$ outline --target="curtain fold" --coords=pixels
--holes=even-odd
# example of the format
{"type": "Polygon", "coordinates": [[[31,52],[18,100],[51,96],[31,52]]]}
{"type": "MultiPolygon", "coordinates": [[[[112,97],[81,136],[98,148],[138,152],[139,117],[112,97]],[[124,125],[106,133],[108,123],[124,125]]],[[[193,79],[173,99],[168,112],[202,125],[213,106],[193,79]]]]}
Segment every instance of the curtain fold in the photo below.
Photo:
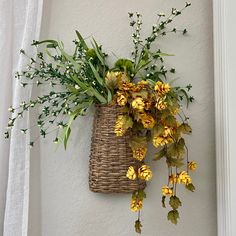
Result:
{"type": "Polygon", "coordinates": [[[19,122],[16,122],[15,126],[12,130],[10,140],[4,140],[3,133],[8,120],[9,114],[6,109],[12,104],[17,107],[21,101],[28,101],[31,96],[31,87],[22,89],[18,80],[14,79],[14,73],[23,69],[27,62],[25,58],[19,54],[20,49],[24,49],[30,56],[34,58],[36,53],[30,45],[34,39],[39,39],[41,21],[43,0],[0,0],[0,69],[1,73],[0,78],[0,92],[1,96],[0,103],[0,179],[1,183],[0,188],[0,235],[7,236],[26,236],[28,229],[29,186],[29,181],[30,155],[29,144],[30,138],[29,134],[24,135],[19,132],[21,128],[29,127],[29,114],[25,115],[19,122]]]}

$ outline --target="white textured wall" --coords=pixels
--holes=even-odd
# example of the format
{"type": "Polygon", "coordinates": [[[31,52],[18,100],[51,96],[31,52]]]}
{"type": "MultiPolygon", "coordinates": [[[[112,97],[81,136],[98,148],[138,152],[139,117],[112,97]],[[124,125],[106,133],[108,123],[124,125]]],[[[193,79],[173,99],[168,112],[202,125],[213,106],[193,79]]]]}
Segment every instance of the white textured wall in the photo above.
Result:
{"type": "MultiPolygon", "coordinates": [[[[196,101],[189,110],[193,132],[192,137],[188,138],[191,159],[196,160],[199,164],[199,169],[193,176],[197,191],[193,194],[182,189],[183,206],[180,211],[182,218],[176,227],[166,220],[167,209],[163,209],[160,204],[161,195],[160,189],[166,178],[166,171],[164,162],[151,163],[154,173],[154,179],[149,184],[147,190],[147,198],[144,203],[144,208],[142,212],[144,236],[188,236],[216,236],[216,214],[215,175],[213,85],[212,40],[212,9],[211,0],[200,1],[192,0],[193,5],[176,22],[176,26],[185,24],[189,30],[189,36],[174,35],[160,42],[164,51],[177,55],[168,60],[170,65],[176,67],[183,84],[191,82],[193,86],[192,94],[196,97],[196,101]]],[[[57,149],[49,140],[44,140],[33,152],[32,158],[30,219],[29,236],[130,236],[135,235],[132,227],[137,214],[129,212],[129,203],[130,195],[110,195],[96,194],[89,191],[88,186],[88,158],[89,154],[92,119],[92,115],[76,121],[74,134],[66,152],[61,148],[57,149]]],[[[140,11],[144,17],[144,26],[150,26],[154,22],[157,11],[168,11],[174,6],[181,7],[185,4],[185,0],[147,0],[92,0],[45,0],[41,39],[54,38],[63,40],[70,50],[71,42],[75,37],[74,30],[78,29],[85,37],[93,35],[104,47],[109,52],[113,52],[120,57],[128,56],[131,44],[130,36],[131,30],[128,24],[127,11],[140,11]]],[[[145,27],[146,33],[149,28],[145,27]]]]}

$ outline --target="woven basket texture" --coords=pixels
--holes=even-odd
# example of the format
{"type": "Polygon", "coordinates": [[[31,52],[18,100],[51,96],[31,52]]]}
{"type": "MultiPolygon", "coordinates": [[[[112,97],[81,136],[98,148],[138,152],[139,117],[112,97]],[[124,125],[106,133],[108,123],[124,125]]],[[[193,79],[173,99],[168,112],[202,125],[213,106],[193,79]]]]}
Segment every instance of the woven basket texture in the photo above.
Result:
{"type": "Polygon", "coordinates": [[[135,180],[130,180],[125,176],[129,166],[134,166],[137,168],[140,162],[136,161],[132,156],[132,151],[128,144],[129,136],[117,137],[114,132],[114,127],[116,120],[117,116],[120,114],[117,106],[111,105],[102,106],[97,104],[93,125],[93,130],[91,146],[90,162],[89,173],[89,184],[90,190],[94,192],[107,193],[128,193],[132,192],[136,190],[145,188],[145,181],[135,180]]]}

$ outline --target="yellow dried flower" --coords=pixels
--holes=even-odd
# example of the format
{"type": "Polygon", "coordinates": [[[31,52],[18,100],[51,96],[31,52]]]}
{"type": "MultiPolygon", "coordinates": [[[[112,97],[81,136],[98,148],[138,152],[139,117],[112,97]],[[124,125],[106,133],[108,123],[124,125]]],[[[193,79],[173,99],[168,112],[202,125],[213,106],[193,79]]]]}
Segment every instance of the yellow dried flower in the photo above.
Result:
{"type": "Polygon", "coordinates": [[[108,88],[112,89],[117,88],[118,84],[118,80],[117,76],[118,72],[116,72],[108,71],[105,77],[105,83],[108,88]]]}
{"type": "Polygon", "coordinates": [[[140,113],[140,118],[142,123],[144,127],[145,128],[149,129],[153,128],[156,122],[155,122],[154,118],[150,115],[146,113],[142,113],[141,115],[140,113]]]}
{"type": "Polygon", "coordinates": [[[169,187],[166,185],[162,187],[162,192],[163,196],[164,196],[168,197],[173,195],[173,190],[169,187]]]}
{"type": "Polygon", "coordinates": [[[142,165],[138,170],[138,174],[139,178],[144,180],[149,181],[152,177],[152,172],[150,168],[150,166],[146,165],[142,165]]]}
{"type": "Polygon", "coordinates": [[[158,110],[163,110],[167,108],[167,103],[161,98],[159,98],[156,103],[156,105],[155,105],[158,110]]]}
{"type": "Polygon", "coordinates": [[[146,110],[150,110],[152,106],[152,101],[148,100],[149,101],[145,101],[145,108],[146,110]]]}
{"type": "Polygon", "coordinates": [[[127,102],[127,99],[125,95],[124,94],[124,93],[118,91],[117,94],[117,104],[120,106],[125,106],[127,102]]]}
{"type": "Polygon", "coordinates": [[[132,148],[133,153],[133,157],[138,160],[141,161],[143,160],[146,154],[147,150],[147,148],[145,147],[138,147],[136,148],[132,148]]]}
{"type": "Polygon", "coordinates": [[[119,85],[119,89],[121,90],[128,91],[132,91],[134,89],[135,85],[134,83],[126,82],[127,81],[123,82],[119,85]]]}
{"type": "Polygon", "coordinates": [[[177,178],[177,182],[183,184],[187,185],[192,183],[191,177],[189,175],[186,171],[183,171],[179,173],[177,178]]]}
{"type": "Polygon", "coordinates": [[[115,132],[117,136],[123,136],[127,130],[128,129],[132,127],[133,123],[132,118],[130,116],[126,115],[119,115],[117,118],[115,126],[114,131],[115,132]]]}
{"type": "Polygon", "coordinates": [[[169,176],[169,183],[172,184],[176,184],[177,182],[177,175],[175,174],[173,174],[169,176]]]}
{"type": "Polygon", "coordinates": [[[105,77],[105,83],[108,88],[113,89],[117,88],[121,82],[127,81],[129,80],[126,74],[123,72],[117,71],[119,72],[109,71],[108,71],[105,77]]]}
{"type": "Polygon", "coordinates": [[[133,108],[139,110],[139,111],[143,111],[145,106],[145,104],[142,98],[140,97],[135,98],[132,102],[132,104],[131,104],[133,108]]]}
{"type": "Polygon", "coordinates": [[[169,136],[165,137],[159,136],[155,136],[152,141],[153,141],[153,145],[156,147],[160,146],[164,146],[166,144],[172,143],[173,141],[174,140],[170,137],[169,136]]]}
{"type": "Polygon", "coordinates": [[[164,95],[170,91],[170,85],[167,83],[163,83],[160,81],[158,81],[155,85],[154,89],[156,90],[154,91],[157,91],[159,96],[163,96],[164,95]]]}
{"type": "Polygon", "coordinates": [[[133,166],[131,166],[128,168],[127,175],[126,173],[127,178],[129,178],[131,180],[135,180],[137,177],[136,173],[133,166]]]}
{"type": "Polygon", "coordinates": [[[131,199],[130,207],[132,211],[136,212],[142,209],[143,202],[140,200],[131,199]]]}
{"type": "Polygon", "coordinates": [[[172,135],[173,134],[173,130],[167,126],[165,126],[164,129],[162,136],[165,138],[172,135]]]}
{"type": "Polygon", "coordinates": [[[115,131],[113,132],[115,132],[117,136],[122,136],[124,135],[126,130],[124,128],[124,117],[121,115],[120,114],[117,118],[115,126],[115,131]]]}
{"type": "Polygon", "coordinates": [[[190,170],[194,170],[193,171],[197,169],[197,163],[193,161],[192,161],[188,163],[188,167],[190,170]]]}

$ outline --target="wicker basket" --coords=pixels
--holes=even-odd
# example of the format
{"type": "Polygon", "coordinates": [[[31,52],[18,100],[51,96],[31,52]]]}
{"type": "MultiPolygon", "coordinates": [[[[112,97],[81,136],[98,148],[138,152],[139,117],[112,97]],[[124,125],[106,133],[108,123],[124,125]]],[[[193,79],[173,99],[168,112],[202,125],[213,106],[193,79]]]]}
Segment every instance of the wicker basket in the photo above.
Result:
{"type": "Polygon", "coordinates": [[[89,174],[89,182],[90,190],[94,192],[107,193],[129,193],[134,191],[138,189],[143,189],[145,186],[145,182],[138,180],[130,180],[125,176],[129,166],[137,166],[139,163],[132,156],[132,151],[127,142],[128,138],[128,135],[121,137],[117,137],[114,132],[114,127],[117,115],[119,114],[117,107],[112,105],[108,105],[106,106],[96,106],[96,111],[94,119],[92,140],[91,147],[90,163],[89,174]]]}

